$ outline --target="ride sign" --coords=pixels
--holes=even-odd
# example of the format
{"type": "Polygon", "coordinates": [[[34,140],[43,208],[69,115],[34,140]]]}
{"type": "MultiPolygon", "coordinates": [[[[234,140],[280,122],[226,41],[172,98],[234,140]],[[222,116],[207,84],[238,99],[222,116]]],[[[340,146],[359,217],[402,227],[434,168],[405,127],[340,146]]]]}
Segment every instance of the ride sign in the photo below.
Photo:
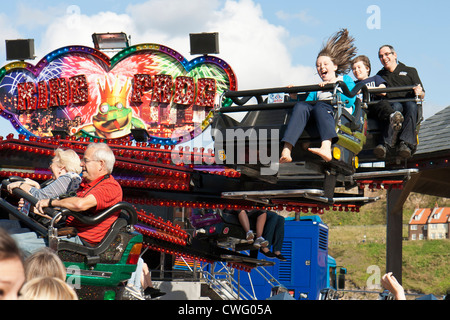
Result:
{"type": "Polygon", "coordinates": [[[204,130],[209,124],[210,112],[225,91],[237,89],[236,77],[230,66],[223,60],[214,56],[204,55],[189,61],[176,51],[158,44],[141,44],[124,49],[111,58],[99,51],[92,48],[80,46],[69,46],[54,51],[46,56],[34,66],[25,62],[13,62],[0,69],[0,114],[11,122],[18,132],[27,136],[45,137],[52,136],[52,131],[66,131],[70,135],[96,137],[110,139],[122,138],[130,135],[132,129],[145,129],[155,143],[176,144],[190,131],[192,137],[204,130]],[[176,132],[181,132],[179,139],[176,132]]]}

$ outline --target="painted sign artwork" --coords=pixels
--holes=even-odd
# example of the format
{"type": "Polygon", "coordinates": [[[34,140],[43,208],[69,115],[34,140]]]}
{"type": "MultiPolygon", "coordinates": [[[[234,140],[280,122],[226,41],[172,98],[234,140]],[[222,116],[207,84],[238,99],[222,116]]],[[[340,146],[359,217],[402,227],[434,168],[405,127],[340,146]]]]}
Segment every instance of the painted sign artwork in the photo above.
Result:
{"type": "Polygon", "coordinates": [[[211,111],[218,102],[223,92],[237,89],[236,77],[230,66],[219,57],[204,55],[188,61],[177,52],[165,46],[154,44],[143,44],[126,48],[111,58],[101,52],[89,47],[75,46],[66,47],[53,51],[35,65],[24,62],[13,62],[0,69],[0,114],[11,122],[18,132],[27,136],[45,137],[52,136],[52,132],[63,131],[71,135],[115,139],[130,136],[131,129],[145,129],[154,141],[174,144],[188,132],[192,137],[203,131],[208,125],[211,111]]]}

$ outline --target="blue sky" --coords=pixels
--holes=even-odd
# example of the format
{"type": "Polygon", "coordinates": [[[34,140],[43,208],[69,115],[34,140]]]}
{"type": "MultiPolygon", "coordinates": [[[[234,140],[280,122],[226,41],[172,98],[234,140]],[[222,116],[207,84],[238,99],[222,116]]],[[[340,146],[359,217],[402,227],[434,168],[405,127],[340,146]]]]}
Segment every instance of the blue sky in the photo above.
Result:
{"type": "MultiPolygon", "coordinates": [[[[120,1],[116,0],[40,1],[19,0],[3,2],[0,11],[0,66],[5,66],[5,39],[34,38],[37,58],[29,63],[35,64],[46,54],[62,46],[78,44],[92,46],[91,34],[95,32],[125,32],[131,36],[131,44],[144,43],[160,43],[173,48],[189,58],[189,33],[204,32],[219,32],[220,56],[232,66],[237,75],[240,89],[258,88],[299,84],[317,83],[314,67],[316,56],[323,42],[332,34],[342,28],[347,28],[355,38],[359,54],[365,54],[371,59],[373,74],[382,67],[377,57],[377,49],[384,44],[392,44],[397,50],[399,60],[407,65],[416,67],[426,90],[426,101],[424,107],[425,119],[450,105],[450,98],[447,93],[450,84],[446,77],[450,72],[448,57],[450,26],[448,18],[450,2],[438,0],[423,1],[385,0],[307,1],[295,0],[140,0],[120,1]]],[[[5,136],[10,132],[17,134],[6,120],[0,119],[0,135],[5,136]]]]}

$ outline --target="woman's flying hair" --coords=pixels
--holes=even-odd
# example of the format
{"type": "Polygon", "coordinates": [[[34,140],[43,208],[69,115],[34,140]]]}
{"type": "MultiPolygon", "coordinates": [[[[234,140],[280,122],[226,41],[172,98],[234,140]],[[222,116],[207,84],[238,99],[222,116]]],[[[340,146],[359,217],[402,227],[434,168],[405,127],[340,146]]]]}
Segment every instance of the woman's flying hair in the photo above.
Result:
{"type": "Polygon", "coordinates": [[[329,38],[322,48],[317,57],[323,56],[327,56],[331,58],[332,62],[338,67],[336,71],[337,74],[345,74],[349,72],[351,68],[351,62],[353,58],[356,54],[357,50],[353,43],[354,42],[354,38],[350,36],[347,29],[342,29],[329,38]]]}

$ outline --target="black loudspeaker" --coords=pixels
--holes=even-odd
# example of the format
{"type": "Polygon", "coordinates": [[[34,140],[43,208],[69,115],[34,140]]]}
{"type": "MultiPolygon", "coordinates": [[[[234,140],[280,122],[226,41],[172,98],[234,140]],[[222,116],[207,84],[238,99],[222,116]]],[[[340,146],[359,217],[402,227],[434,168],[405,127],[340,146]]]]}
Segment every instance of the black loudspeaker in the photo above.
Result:
{"type": "Polygon", "coordinates": [[[35,53],[34,48],[34,39],[20,39],[16,40],[6,40],[6,60],[26,60],[35,58],[34,53],[35,53]]]}
{"type": "Polygon", "coordinates": [[[190,34],[190,52],[192,55],[199,54],[219,54],[219,46],[218,33],[216,32],[214,33],[204,33],[190,34]]]}

